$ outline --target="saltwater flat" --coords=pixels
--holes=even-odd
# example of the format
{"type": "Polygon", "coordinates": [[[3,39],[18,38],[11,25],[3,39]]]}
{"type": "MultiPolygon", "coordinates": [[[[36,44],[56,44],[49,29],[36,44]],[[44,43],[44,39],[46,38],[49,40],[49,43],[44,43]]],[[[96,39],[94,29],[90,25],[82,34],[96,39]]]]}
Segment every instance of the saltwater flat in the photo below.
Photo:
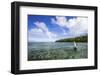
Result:
{"type": "Polygon", "coordinates": [[[28,42],[28,59],[29,61],[36,60],[49,60],[64,59],[79,59],[88,58],[88,48],[87,43],[83,42],[82,43],[80,42],[76,43],[77,47],[77,49],[74,49],[74,45],[73,42],[28,42]]]}

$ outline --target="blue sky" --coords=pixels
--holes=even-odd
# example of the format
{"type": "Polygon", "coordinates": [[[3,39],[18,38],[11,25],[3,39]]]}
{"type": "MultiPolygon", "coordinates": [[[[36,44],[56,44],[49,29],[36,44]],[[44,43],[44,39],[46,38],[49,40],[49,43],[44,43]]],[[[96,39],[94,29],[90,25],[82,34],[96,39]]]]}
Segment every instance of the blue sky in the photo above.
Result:
{"type": "Polygon", "coordinates": [[[69,16],[55,16],[39,15],[28,15],[28,40],[34,42],[53,42],[59,39],[68,38],[82,35],[87,34],[87,19],[89,18],[85,17],[69,16]]]}

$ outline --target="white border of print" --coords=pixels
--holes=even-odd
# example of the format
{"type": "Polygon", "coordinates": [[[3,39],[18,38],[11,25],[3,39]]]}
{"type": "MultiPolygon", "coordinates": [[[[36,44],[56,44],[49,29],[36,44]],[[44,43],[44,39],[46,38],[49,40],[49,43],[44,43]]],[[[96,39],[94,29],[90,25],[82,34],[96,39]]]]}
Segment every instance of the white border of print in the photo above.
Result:
{"type": "Polygon", "coordinates": [[[93,66],[94,64],[94,11],[87,10],[69,9],[51,8],[35,7],[29,7],[21,6],[20,9],[20,70],[39,69],[54,68],[70,67],[74,67],[87,66],[93,66]],[[27,58],[28,57],[27,54],[27,25],[28,27],[27,22],[27,15],[29,14],[44,15],[53,15],[57,16],[55,15],[66,16],[87,16],[88,18],[88,58],[86,59],[69,59],[67,60],[68,59],[64,60],[51,60],[35,61],[28,61],[27,58]]]}

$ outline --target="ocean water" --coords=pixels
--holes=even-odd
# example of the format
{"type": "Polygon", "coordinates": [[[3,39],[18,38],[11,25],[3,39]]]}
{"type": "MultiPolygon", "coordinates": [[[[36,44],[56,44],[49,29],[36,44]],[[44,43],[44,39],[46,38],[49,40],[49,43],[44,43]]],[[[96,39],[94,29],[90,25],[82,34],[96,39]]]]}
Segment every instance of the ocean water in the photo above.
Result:
{"type": "Polygon", "coordinates": [[[36,60],[54,60],[61,59],[59,60],[64,59],[79,59],[88,58],[88,47],[87,43],[82,43],[84,42],[80,43],[81,42],[77,43],[76,42],[77,48],[78,49],[75,49],[74,44],[73,42],[28,42],[28,59],[29,61],[36,60]]]}

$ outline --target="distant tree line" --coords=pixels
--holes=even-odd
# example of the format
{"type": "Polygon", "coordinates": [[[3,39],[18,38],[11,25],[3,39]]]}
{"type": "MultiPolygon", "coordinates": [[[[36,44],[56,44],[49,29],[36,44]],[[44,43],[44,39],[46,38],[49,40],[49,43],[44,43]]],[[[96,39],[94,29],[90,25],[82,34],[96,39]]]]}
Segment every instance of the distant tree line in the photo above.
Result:
{"type": "Polygon", "coordinates": [[[75,42],[73,41],[78,42],[88,42],[88,36],[86,35],[87,36],[82,36],[73,38],[69,38],[57,40],[56,42],[75,42]]]}

